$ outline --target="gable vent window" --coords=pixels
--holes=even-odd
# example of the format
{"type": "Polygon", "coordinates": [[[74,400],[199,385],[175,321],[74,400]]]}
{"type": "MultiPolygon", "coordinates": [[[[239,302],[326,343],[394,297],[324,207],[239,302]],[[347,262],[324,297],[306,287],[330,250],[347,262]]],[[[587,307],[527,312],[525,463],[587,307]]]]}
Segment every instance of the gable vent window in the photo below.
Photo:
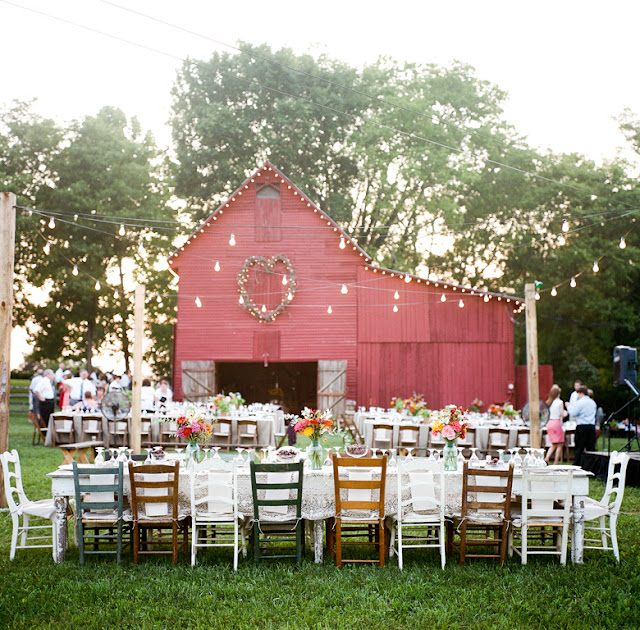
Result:
{"type": "Polygon", "coordinates": [[[282,211],[279,182],[271,182],[268,179],[256,185],[255,233],[257,242],[261,242],[280,241],[282,237],[281,229],[282,215],[282,211]]]}

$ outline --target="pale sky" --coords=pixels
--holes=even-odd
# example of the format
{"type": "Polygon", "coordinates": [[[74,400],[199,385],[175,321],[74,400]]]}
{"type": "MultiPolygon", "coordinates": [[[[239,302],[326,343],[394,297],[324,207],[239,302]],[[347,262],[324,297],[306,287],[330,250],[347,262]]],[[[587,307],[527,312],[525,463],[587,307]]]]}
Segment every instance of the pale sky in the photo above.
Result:
{"type": "MultiPolygon", "coordinates": [[[[221,2],[149,0],[113,0],[125,6],[228,44],[244,41],[256,44],[265,42],[275,49],[288,45],[296,52],[324,52],[358,67],[384,54],[400,61],[449,64],[456,59],[474,66],[478,77],[493,82],[509,93],[504,116],[535,146],[561,152],[580,152],[598,161],[614,157],[624,141],[613,120],[626,106],[640,116],[640,92],[637,30],[640,23],[640,3],[636,0],[553,0],[527,1],[477,0],[366,2],[326,0],[320,4],[285,0],[277,2],[221,2]]],[[[37,99],[36,112],[63,122],[93,114],[106,105],[118,106],[129,116],[137,116],[145,129],[150,129],[164,148],[171,142],[168,126],[170,91],[180,60],[128,44],[15,6],[28,7],[132,41],[176,57],[208,58],[214,50],[222,51],[230,49],[153,22],[97,0],[0,0],[0,105],[6,106],[14,99],[37,99]]]]}

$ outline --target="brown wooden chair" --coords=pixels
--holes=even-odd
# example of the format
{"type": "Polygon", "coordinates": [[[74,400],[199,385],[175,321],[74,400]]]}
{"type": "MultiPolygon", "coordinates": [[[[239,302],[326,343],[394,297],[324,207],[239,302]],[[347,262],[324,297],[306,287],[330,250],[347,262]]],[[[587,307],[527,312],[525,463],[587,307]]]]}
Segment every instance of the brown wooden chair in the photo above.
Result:
{"type": "Polygon", "coordinates": [[[487,447],[487,453],[493,457],[498,457],[498,450],[507,450],[510,436],[510,430],[502,428],[491,428],[489,431],[487,447]]]}
{"type": "Polygon", "coordinates": [[[129,478],[131,489],[131,503],[133,519],[133,563],[138,564],[139,555],[171,555],[174,565],[178,562],[178,529],[183,531],[183,554],[188,554],[188,516],[179,514],[178,508],[179,469],[180,464],[177,460],[173,465],[154,464],[144,465],[136,465],[132,462],[129,463],[129,478]],[[171,529],[171,536],[159,535],[148,541],[146,534],[152,530],[165,531],[171,529]],[[170,550],[153,549],[158,545],[171,545],[170,550]],[[141,530],[145,539],[141,548],[141,530]]]}
{"type": "Polygon", "coordinates": [[[175,436],[177,429],[177,422],[167,421],[165,422],[161,422],[159,426],[159,441],[161,445],[167,445],[169,446],[177,443],[179,439],[175,436]]]}
{"type": "MultiPolygon", "coordinates": [[[[520,449],[529,447],[531,446],[530,437],[530,428],[517,428],[516,445],[520,449]]],[[[544,441],[542,433],[543,433],[543,429],[541,429],[541,443],[544,447],[544,441]]]]}
{"type": "Polygon", "coordinates": [[[255,419],[242,418],[237,420],[237,429],[238,445],[244,445],[246,444],[254,446],[258,446],[258,421],[255,419]]]}
{"type": "Polygon", "coordinates": [[[355,423],[354,416],[356,415],[352,412],[346,412],[344,417],[346,429],[350,432],[355,443],[362,444],[363,440],[362,436],[355,423]]]}
{"type": "Polygon", "coordinates": [[[227,451],[230,450],[232,435],[232,422],[231,418],[218,418],[214,425],[213,440],[213,444],[217,446],[220,445],[225,446],[227,451]]]}
{"type": "MultiPolygon", "coordinates": [[[[458,525],[460,539],[459,546],[461,564],[465,564],[466,558],[497,558],[504,564],[508,543],[508,533],[510,518],[513,465],[505,469],[469,468],[469,463],[465,461],[463,471],[462,508],[460,517],[453,521],[458,525]],[[489,548],[493,553],[469,553],[468,548],[489,548]]],[[[453,523],[448,523],[448,547],[450,551],[453,544],[453,523]]]]}
{"type": "Polygon", "coordinates": [[[126,419],[117,421],[108,420],[109,440],[109,446],[127,446],[129,437],[128,424],[126,419]]]}
{"type": "Polygon", "coordinates": [[[563,460],[569,463],[573,462],[575,458],[575,437],[576,429],[569,429],[565,431],[565,434],[563,460]]]}
{"type": "Polygon", "coordinates": [[[72,443],[76,442],[73,419],[73,415],[58,415],[52,417],[53,422],[52,427],[52,431],[53,445],[54,447],[59,444],[72,443]],[[61,436],[65,439],[60,439],[61,436]]]}
{"type": "Polygon", "coordinates": [[[81,420],[81,442],[94,439],[100,441],[103,439],[102,422],[102,417],[99,413],[95,415],[84,415],[81,420]]]}
{"type": "Polygon", "coordinates": [[[401,425],[399,428],[399,433],[398,448],[406,451],[406,447],[415,449],[417,455],[420,427],[417,425],[401,425]]]}
{"type": "Polygon", "coordinates": [[[475,428],[467,428],[466,435],[464,439],[460,438],[457,441],[457,446],[467,449],[476,448],[476,432],[475,428]]]}
{"type": "Polygon", "coordinates": [[[385,423],[373,423],[372,438],[372,442],[371,446],[377,448],[390,449],[394,448],[393,441],[393,425],[385,423]]]}
{"type": "Polygon", "coordinates": [[[40,414],[29,412],[29,420],[34,426],[32,441],[32,445],[40,444],[40,440],[44,445],[46,442],[46,436],[48,432],[48,427],[44,427],[44,422],[40,414]]]}
{"type": "Polygon", "coordinates": [[[355,458],[333,457],[333,465],[336,511],[336,515],[328,524],[328,544],[331,555],[335,557],[337,567],[342,568],[343,563],[370,563],[384,565],[387,546],[387,538],[385,526],[385,490],[387,458],[355,458]],[[378,559],[343,559],[343,545],[371,545],[378,548],[378,559]],[[375,540],[371,541],[368,536],[370,526],[375,526],[375,540]],[[343,538],[351,539],[364,537],[368,540],[345,542],[343,538]],[[380,479],[374,480],[372,469],[379,471],[380,479]],[[364,468],[369,469],[368,474],[357,469],[364,468]],[[341,470],[346,473],[341,477],[341,470]]]}

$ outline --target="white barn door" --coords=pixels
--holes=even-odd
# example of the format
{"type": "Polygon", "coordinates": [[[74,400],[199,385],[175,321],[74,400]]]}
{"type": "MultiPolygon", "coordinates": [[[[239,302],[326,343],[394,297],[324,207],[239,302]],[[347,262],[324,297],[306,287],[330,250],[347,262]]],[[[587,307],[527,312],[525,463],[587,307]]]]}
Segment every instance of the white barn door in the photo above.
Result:
{"type": "Polygon", "coordinates": [[[330,361],[322,360],[318,361],[317,376],[318,387],[317,396],[317,401],[318,409],[322,411],[329,409],[336,419],[344,416],[345,410],[346,388],[346,380],[347,360],[342,360],[330,361]]]}
{"type": "Polygon", "coordinates": [[[209,397],[215,396],[215,361],[182,361],[182,382],[183,396],[185,401],[194,402],[207,402],[209,397]]]}

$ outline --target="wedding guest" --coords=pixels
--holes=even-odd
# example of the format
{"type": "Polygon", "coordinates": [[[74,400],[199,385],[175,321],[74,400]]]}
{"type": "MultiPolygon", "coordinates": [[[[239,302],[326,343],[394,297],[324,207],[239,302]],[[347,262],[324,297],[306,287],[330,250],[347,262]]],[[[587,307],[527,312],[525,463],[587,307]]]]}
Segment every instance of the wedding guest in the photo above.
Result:
{"type": "Polygon", "coordinates": [[[565,403],[565,407],[569,413],[569,416],[574,416],[571,412],[571,407],[578,399],[578,392],[579,388],[583,386],[583,382],[577,378],[574,382],[574,390],[571,394],[568,402],[565,403]]]}
{"type": "Polygon", "coordinates": [[[85,392],[83,401],[81,401],[72,406],[72,411],[80,410],[84,412],[87,411],[93,411],[97,410],[98,406],[97,400],[96,400],[91,392],[85,392]]]}
{"type": "Polygon", "coordinates": [[[53,370],[47,368],[43,373],[42,378],[39,380],[34,389],[34,394],[37,398],[39,402],[39,411],[43,427],[48,427],[49,418],[54,409],[55,401],[54,378],[55,378],[53,370]]]}
{"type": "Polygon", "coordinates": [[[121,388],[124,389],[131,389],[130,384],[131,386],[131,381],[130,374],[127,370],[121,375],[120,380],[121,388]]]}
{"type": "Polygon", "coordinates": [[[580,466],[582,462],[583,455],[585,451],[595,451],[595,427],[597,407],[595,401],[588,396],[588,388],[583,385],[578,389],[578,399],[572,406],[570,411],[572,419],[576,420],[575,447],[575,465],[580,466]]]}
{"type": "Polygon", "coordinates": [[[72,377],[72,372],[69,370],[65,370],[62,381],[60,382],[58,387],[60,392],[59,403],[59,408],[64,409],[70,405],[70,395],[71,387],[69,382],[72,377]]]}
{"type": "Polygon", "coordinates": [[[106,386],[98,385],[96,389],[96,401],[99,406],[102,401],[106,392],[106,386]]]}
{"type": "Polygon", "coordinates": [[[98,375],[97,370],[93,369],[89,377],[94,385],[95,386],[97,387],[98,381],[98,375]]]}
{"type": "Polygon", "coordinates": [[[564,443],[564,432],[562,423],[562,419],[567,415],[567,411],[564,409],[563,402],[560,398],[561,388],[555,383],[550,390],[546,403],[549,408],[549,419],[546,425],[547,432],[551,445],[544,460],[549,464],[552,456],[555,452],[554,464],[558,464],[562,454],[564,443]]]}
{"type": "Polygon", "coordinates": [[[167,379],[161,379],[159,387],[155,390],[155,398],[156,404],[166,405],[168,403],[172,402],[173,398],[173,395],[168,383],[167,379]]]}
{"type": "Polygon", "coordinates": [[[88,377],[88,372],[85,368],[79,371],[79,376],[69,379],[69,384],[71,388],[70,397],[70,402],[71,406],[83,400],[85,391],[90,391],[95,396],[96,391],[94,385],[88,377]]]}
{"type": "Polygon", "coordinates": [[[40,400],[35,394],[35,389],[39,382],[43,377],[43,369],[37,366],[29,386],[30,396],[30,408],[35,415],[41,412],[39,406],[40,400]]]}
{"type": "Polygon", "coordinates": [[[144,411],[153,411],[154,407],[155,399],[155,391],[151,384],[150,380],[145,378],[142,382],[141,393],[141,409],[144,411]]]}
{"type": "Polygon", "coordinates": [[[96,385],[96,388],[101,386],[102,387],[103,387],[105,392],[107,391],[107,387],[108,385],[106,377],[104,373],[100,373],[98,376],[98,381],[96,385]]]}
{"type": "Polygon", "coordinates": [[[59,384],[62,380],[64,375],[65,369],[65,364],[61,361],[58,368],[55,373],[54,380],[55,385],[58,386],[59,384]]]}
{"type": "Polygon", "coordinates": [[[112,380],[109,385],[109,392],[115,391],[119,391],[123,389],[120,375],[114,375],[114,376],[112,380]]]}

